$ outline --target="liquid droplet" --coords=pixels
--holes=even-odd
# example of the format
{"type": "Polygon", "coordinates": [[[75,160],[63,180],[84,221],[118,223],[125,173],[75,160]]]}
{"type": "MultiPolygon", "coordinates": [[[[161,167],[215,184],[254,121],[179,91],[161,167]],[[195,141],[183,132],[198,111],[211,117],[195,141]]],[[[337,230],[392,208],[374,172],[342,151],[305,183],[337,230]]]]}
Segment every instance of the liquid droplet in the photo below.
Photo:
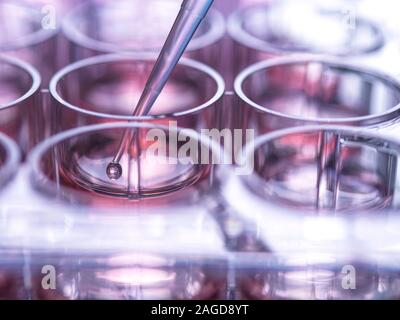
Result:
{"type": "Polygon", "coordinates": [[[117,180],[121,177],[122,173],[122,168],[120,164],[116,162],[112,162],[108,164],[106,172],[107,172],[107,176],[112,180],[117,180]]]}

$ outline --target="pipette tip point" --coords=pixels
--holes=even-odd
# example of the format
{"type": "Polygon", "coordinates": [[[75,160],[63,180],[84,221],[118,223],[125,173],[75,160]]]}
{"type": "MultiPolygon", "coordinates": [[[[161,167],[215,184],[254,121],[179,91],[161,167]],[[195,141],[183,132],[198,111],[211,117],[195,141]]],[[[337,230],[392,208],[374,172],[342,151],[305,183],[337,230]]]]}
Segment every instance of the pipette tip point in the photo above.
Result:
{"type": "Polygon", "coordinates": [[[111,180],[117,180],[121,177],[122,173],[122,168],[120,164],[116,162],[112,161],[114,162],[110,162],[107,167],[107,175],[110,179],[111,180]]]}

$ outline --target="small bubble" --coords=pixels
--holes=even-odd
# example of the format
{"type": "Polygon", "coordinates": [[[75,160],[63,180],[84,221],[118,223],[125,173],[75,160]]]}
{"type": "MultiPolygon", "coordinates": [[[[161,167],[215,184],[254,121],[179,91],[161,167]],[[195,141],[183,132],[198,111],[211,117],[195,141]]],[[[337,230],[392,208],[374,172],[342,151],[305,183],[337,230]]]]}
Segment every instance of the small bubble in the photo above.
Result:
{"type": "Polygon", "coordinates": [[[122,168],[120,164],[116,162],[112,162],[108,164],[107,169],[107,176],[112,180],[117,180],[121,177],[122,173],[122,168]]]}

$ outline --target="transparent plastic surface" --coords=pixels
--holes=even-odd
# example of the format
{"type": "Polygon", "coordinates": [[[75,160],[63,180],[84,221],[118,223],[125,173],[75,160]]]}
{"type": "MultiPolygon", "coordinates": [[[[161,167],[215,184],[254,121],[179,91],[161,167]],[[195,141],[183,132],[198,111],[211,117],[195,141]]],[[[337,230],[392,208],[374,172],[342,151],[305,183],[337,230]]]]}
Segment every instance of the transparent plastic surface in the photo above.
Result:
{"type": "Polygon", "coordinates": [[[385,38],[379,27],[372,21],[366,19],[353,8],[357,7],[345,1],[338,1],[332,5],[332,1],[318,1],[308,0],[304,1],[284,0],[246,6],[232,14],[228,21],[228,33],[235,43],[234,71],[239,72],[243,68],[255,62],[270,58],[277,55],[296,53],[303,53],[324,54],[349,58],[357,56],[365,56],[369,54],[378,52],[385,44],[385,38]],[[324,30],[324,32],[316,32],[316,30],[324,30]]]}
{"type": "Polygon", "coordinates": [[[151,121],[168,125],[169,120],[176,121],[179,127],[186,127],[194,129],[219,127],[220,118],[218,108],[219,100],[223,94],[224,82],[217,72],[201,63],[183,58],[176,68],[169,81],[148,116],[134,117],[132,113],[140,96],[148,76],[154,64],[157,55],[143,53],[141,54],[117,55],[108,55],[91,58],[73,64],[61,70],[53,77],[50,87],[50,91],[53,98],[53,105],[56,111],[49,115],[54,126],[52,132],[63,130],[83,125],[116,121],[151,121]]]}
{"type": "MultiPolygon", "coordinates": [[[[238,299],[265,300],[376,300],[399,299],[400,289],[400,275],[398,271],[398,262],[388,266],[377,258],[368,261],[358,260],[338,255],[308,253],[298,254],[288,257],[277,255],[270,255],[269,259],[262,258],[255,256],[251,257],[259,264],[259,268],[244,268],[237,273],[238,299]],[[353,275],[351,279],[348,274],[353,275]]],[[[398,261],[394,256],[391,261],[398,261]]]]}
{"type": "Polygon", "coordinates": [[[0,67],[2,71],[0,75],[0,131],[14,139],[25,153],[29,151],[40,139],[43,135],[40,124],[43,119],[43,113],[40,105],[39,90],[41,79],[39,73],[32,67],[28,64],[18,59],[6,56],[0,56],[0,67]]]}
{"type": "Polygon", "coordinates": [[[255,142],[255,146],[246,149],[248,160],[254,162],[254,172],[250,175],[243,178],[245,185],[252,190],[253,194],[260,197],[264,200],[285,206],[300,209],[304,212],[310,211],[325,212],[364,212],[370,209],[378,209],[390,207],[398,208],[398,160],[400,147],[397,143],[375,135],[352,128],[337,128],[329,127],[310,127],[282,130],[261,137],[255,142]]]}
{"type": "Polygon", "coordinates": [[[304,56],[276,58],[255,64],[246,69],[235,79],[235,90],[241,100],[241,113],[237,118],[237,126],[247,126],[254,129],[260,134],[283,128],[310,124],[332,124],[376,127],[388,125],[399,117],[400,89],[399,82],[394,78],[374,70],[363,68],[351,63],[345,63],[333,58],[304,56]]]}
{"type": "Polygon", "coordinates": [[[247,241],[237,243],[236,250],[264,252],[274,252],[289,257],[297,253],[323,253],[329,255],[344,255],[354,259],[371,256],[376,253],[385,254],[389,262],[391,256],[395,256],[399,247],[400,239],[396,229],[399,222],[398,207],[398,143],[356,128],[327,126],[325,127],[302,127],[284,130],[261,137],[253,145],[246,148],[246,163],[248,175],[224,174],[225,180],[221,183],[220,194],[225,207],[231,216],[242,221],[251,226],[251,234],[247,241]],[[256,242],[262,245],[253,246],[256,242]]]}
{"type": "MultiPolygon", "coordinates": [[[[120,1],[96,1],[90,0],[78,7],[67,16],[64,23],[63,30],[71,48],[69,61],[76,61],[80,59],[103,53],[134,52],[159,52],[168,34],[179,11],[182,1],[176,0],[153,0],[144,2],[139,0],[130,1],[126,0],[120,1]],[[140,32],[131,32],[140,28],[140,32]]],[[[225,33],[225,21],[219,12],[212,10],[200,26],[186,52],[187,56],[206,63],[218,69],[220,62],[219,52],[221,48],[221,41],[225,33]]]]}
{"type": "Polygon", "coordinates": [[[149,214],[133,214],[131,210],[120,216],[110,211],[99,210],[95,216],[60,206],[52,206],[52,210],[43,208],[22,212],[15,209],[11,212],[3,213],[3,218],[8,220],[8,226],[1,224],[0,289],[0,299],[67,300],[87,299],[158,300],[221,299],[226,298],[226,265],[223,244],[216,225],[204,211],[184,208],[169,210],[150,211],[149,214]],[[55,272],[56,287],[52,291],[43,285],[43,271],[48,272],[55,272]],[[37,219],[38,214],[43,220],[37,219]]]}
{"type": "Polygon", "coordinates": [[[47,85],[52,75],[56,70],[58,66],[57,56],[58,58],[57,37],[59,26],[59,21],[55,9],[47,14],[42,13],[42,9],[26,2],[22,3],[7,1],[0,3],[0,16],[2,35],[0,42],[0,51],[19,58],[30,63],[41,72],[44,86],[47,85]],[[49,15],[53,13],[53,16],[49,15]]]}
{"type": "Polygon", "coordinates": [[[212,187],[213,165],[213,158],[220,155],[220,148],[194,131],[148,124],[115,124],[101,125],[74,130],[60,134],[44,142],[36,148],[31,157],[33,182],[38,189],[52,197],[57,197],[72,203],[81,203],[99,208],[125,205],[140,206],[152,205],[167,206],[173,202],[186,201],[196,201],[202,192],[212,187]],[[123,168],[123,174],[120,180],[111,180],[106,173],[107,166],[112,159],[119,145],[121,135],[125,130],[130,130],[135,136],[122,158],[120,163],[123,168]]]}
{"type": "Polygon", "coordinates": [[[0,133],[0,193],[5,188],[8,183],[14,176],[17,170],[20,163],[20,152],[18,146],[10,139],[3,134],[0,133]]]}

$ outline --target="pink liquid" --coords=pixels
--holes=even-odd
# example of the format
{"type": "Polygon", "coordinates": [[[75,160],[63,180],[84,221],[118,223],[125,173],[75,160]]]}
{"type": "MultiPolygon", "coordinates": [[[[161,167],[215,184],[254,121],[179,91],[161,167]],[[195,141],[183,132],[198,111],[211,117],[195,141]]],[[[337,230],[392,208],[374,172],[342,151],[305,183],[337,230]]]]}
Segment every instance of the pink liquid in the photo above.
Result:
{"type": "Polygon", "coordinates": [[[343,144],[340,149],[340,153],[337,158],[333,157],[336,151],[335,136],[326,141],[322,155],[325,159],[323,170],[320,163],[320,136],[311,135],[290,135],[281,139],[273,144],[269,144],[269,152],[265,154],[259,149],[261,153],[256,153],[256,161],[263,165],[256,165],[255,174],[260,181],[249,185],[254,191],[265,199],[283,206],[312,211],[319,210],[335,210],[339,212],[345,212],[356,213],[371,209],[377,209],[391,205],[392,197],[392,191],[388,191],[389,178],[382,176],[378,168],[378,162],[382,165],[386,162],[390,166],[390,156],[375,160],[376,151],[368,148],[343,144]],[[364,160],[367,158],[372,159],[369,163],[364,160]],[[333,187],[330,183],[336,183],[333,187]]]}
{"type": "MultiPolygon", "coordinates": [[[[64,100],[78,107],[82,110],[93,111],[105,115],[104,117],[92,116],[76,111],[72,112],[67,108],[62,108],[63,115],[59,120],[64,128],[70,128],[79,125],[115,121],[114,116],[132,116],[153,64],[149,61],[130,61],[120,60],[116,61],[91,65],[72,72],[62,78],[58,86],[58,92],[64,100]]],[[[174,113],[187,112],[187,115],[169,119],[151,119],[152,122],[158,122],[167,125],[169,120],[178,120],[178,126],[194,128],[205,124],[208,108],[197,112],[190,112],[195,108],[206,103],[213,97],[217,90],[215,82],[201,71],[184,65],[178,65],[165,88],[152,108],[150,115],[166,116],[174,113]]]]}
{"type": "MultiPolygon", "coordinates": [[[[82,104],[86,106],[93,111],[118,115],[132,115],[133,112],[142,92],[144,85],[143,81],[139,81],[135,78],[127,77],[117,81],[113,81],[101,83],[97,83],[87,89],[83,98],[82,104]]],[[[198,93],[189,86],[182,83],[172,83],[167,84],[150,113],[150,115],[161,115],[176,112],[181,112],[197,105],[200,101],[198,93]]]]}
{"type": "Polygon", "coordinates": [[[321,101],[312,97],[308,98],[302,93],[288,93],[284,95],[279,94],[275,95],[266,95],[268,96],[258,98],[257,101],[260,105],[267,107],[269,109],[286,115],[295,117],[319,119],[328,118],[344,118],[357,117],[366,115],[364,111],[356,108],[349,108],[348,106],[344,106],[340,104],[321,101]]]}
{"type": "MultiPolygon", "coordinates": [[[[68,192],[64,188],[74,189],[93,206],[104,207],[127,205],[159,205],[166,206],[171,205],[176,201],[185,201],[195,197],[199,192],[197,188],[208,181],[211,173],[211,165],[201,165],[201,147],[194,157],[190,154],[186,155],[179,151],[186,141],[177,144],[171,141],[173,149],[179,153],[172,155],[167,141],[152,141],[146,140],[147,130],[140,131],[138,135],[140,144],[140,157],[137,148],[137,140],[134,140],[131,146],[124,155],[121,161],[123,169],[123,176],[117,180],[110,180],[106,173],[106,169],[113,156],[118,145],[122,129],[118,129],[80,137],[71,141],[58,145],[54,152],[51,148],[43,157],[43,170],[48,173],[49,178],[59,185],[63,194],[68,196],[68,192]],[[53,159],[53,154],[57,155],[57,160],[53,159]],[[58,166],[53,166],[56,160],[58,166]]],[[[169,137],[167,131],[165,137],[169,137]]]]}

